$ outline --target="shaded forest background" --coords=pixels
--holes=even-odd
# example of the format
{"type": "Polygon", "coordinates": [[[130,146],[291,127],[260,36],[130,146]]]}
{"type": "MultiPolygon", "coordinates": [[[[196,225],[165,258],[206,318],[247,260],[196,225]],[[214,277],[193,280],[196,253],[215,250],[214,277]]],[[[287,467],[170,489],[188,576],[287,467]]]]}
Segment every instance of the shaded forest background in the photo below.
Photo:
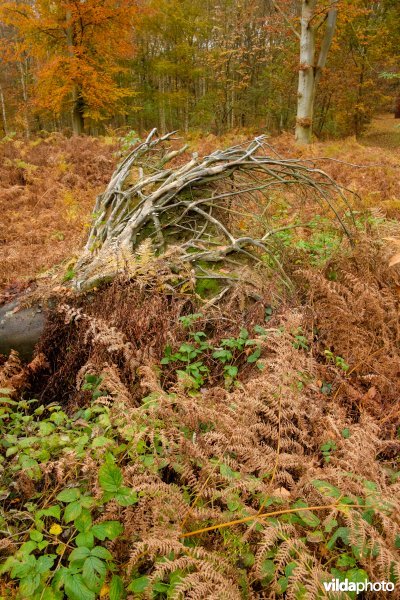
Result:
{"type": "MultiPolygon", "coordinates": [[[[38,132],[60,131],[67,134],[74,128],[96,136],[123,127],[142,132],[156,125],[161,131],[174,129],[210,132],[219,135],[236,128],[246,128],[275,133],[294,128],[296,115],[299,48],[298,32],[301,3],[297,0],[224,0],[217,1],[167,0],[98,0],[54,2],[27,0],[1,3],[0,50],[0,92],[3,133],[23,132],[27,137],[38,132]]],[[[397,0],[339,0],[335,37],[317,91],[314,120],[314,134],[320,138],[360,134],[375,112],[395,111],[400,101],[400,80],[398,76],[400,37],[400,12],[397,0]]],[[[321,38],[328,3],[318,2],[314,23],[321,38]]]]}

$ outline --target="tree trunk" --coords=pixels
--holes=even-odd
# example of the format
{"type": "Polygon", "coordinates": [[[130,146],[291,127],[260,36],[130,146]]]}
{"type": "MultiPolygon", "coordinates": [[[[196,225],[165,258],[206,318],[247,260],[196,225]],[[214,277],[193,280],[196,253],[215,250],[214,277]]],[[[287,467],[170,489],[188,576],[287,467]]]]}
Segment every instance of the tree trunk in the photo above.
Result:
{"type": "Polygon", "coordinates": [[[73,133],[76,135],[82,135],[84,132],[84,104],[80,90],[76,89],[74,93],[73,99],[72,118],[72,123],[73,133]]]}
{"type": "Polygon", "coordinates": [[[400,92],[399,92],[396,98],[395,102],[395,106],[394,115],[395,119],[400,119],[400,92]]]}
{"type": "Polygon", "coordinates": [[[25,129],[25,135],[28,140],[30,137],[30,128],[29,121],[28,102],[27,79],[27,59],[25,59],[23,64],[19,61],[18,65],[20,73],[20,80],[22,89],[23,97],[23,106],[25,129]]]}
{"type": "Polygon", "coordinates": [[[316,4],[316,0],[303,0],[302,4],[301,25],[300,50],[300,60],[298,90],[298,100],[296,124],[296,141],[302,144],[307,144],[311,143],[314,96],[315,64],[315,30],[311,22],[316,4]]]}
{"type": "Polygon", "coordinates": [[[8,129],[6,112],[4,96],[3,91],[1,85],[0,86],[0,97],[2,113],[3,126],[4,134],[8,136],[8,129]]]}
{"type": "Polygon", "coordinates": [[[337,9],[332,9],[327,12],[325,30],[317,63],[315,61],[315,48],[316,28],[312,23],[317,0],[303,0],[302,5],[300,45],[300,59],[298,93],[298,102],[296,124],[296,140],[302,144],[311,144],[315,95],[317,84],[321,75],[322,70],[325,66],[329,50],[331,46],[336,26],[337,14],[337,9]]]}

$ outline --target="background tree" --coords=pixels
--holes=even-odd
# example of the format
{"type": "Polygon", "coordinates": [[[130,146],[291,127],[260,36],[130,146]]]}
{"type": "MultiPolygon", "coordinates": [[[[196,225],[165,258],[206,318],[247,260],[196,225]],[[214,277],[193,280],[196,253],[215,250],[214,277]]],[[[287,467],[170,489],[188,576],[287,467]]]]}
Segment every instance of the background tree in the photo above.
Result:
{"type": "Polygon", "coordinates": [[[73,125],[75,132],[104,133],[109,125],[113,129],[124,127],[144,132],[156,126],[162,131],[177,129],[219,134],[238,128],[271,133],[297,129],[298,140],[309,141],[312,130],[317,137],[361,135],[374,113],[392,110],[398,87],[397,79],[382,79],[381,73],[398,73],[399,56],[400,4],[397,0],[278,0],[221,0],[217,2],[193,0],[0,0],[1,120],[3,130],[29,132],[63,130],[73,125]],[[303,42],[299,74],[299,41],[303,5],[303,42]]]}
{"type": "Polygon", "coordinates": [[[5,23],[13,27],[23,39],[23,50],[35,60],[35,102],[37,107],[59,116],[65,108],[71,110],[73,130],[79,135],[83,132],[85,118],[96,122],[122,109],[122,100],[131,94],[131,90],[121,87],[118,83],[118,77],[124,70],[122,61],[132,55],[132,23],[134,8],[130,0],[76,0],[60,1],[38,0],[34,4],[10,2],[3,5],[2,12],[5,23]]]}

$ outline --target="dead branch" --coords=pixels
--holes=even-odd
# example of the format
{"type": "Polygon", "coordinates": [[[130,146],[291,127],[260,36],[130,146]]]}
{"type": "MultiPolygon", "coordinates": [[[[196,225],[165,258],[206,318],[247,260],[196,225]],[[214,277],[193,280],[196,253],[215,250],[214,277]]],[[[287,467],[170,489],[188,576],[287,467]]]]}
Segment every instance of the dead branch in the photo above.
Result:
{"type": "Polygon", "coordinates": [[[117,257],[116,263],[121,267],[144,239],[150,238],[160,254],[169,246],[180,246],[181,259],[195,266],[199,261],[220,262],[230,254],[237,253],[256,261],[264,254],[271,254],[269,239],[283,227],[276,229],[265,222],[265,214],[274,195],[281,193],[286,196],[293,192],[305,202],[325,203],[350,238],[350,233],[341,215],[341,208],[349,209],[345,192],[331,177],[308,161],[280,158],[268,145],[264,136],[257,137],[246,147],[242,145],[216,151],[200,160],[196,154],[182,166],[167,167],[169,162],[187,150],[187,146],[160,155],[164,143],[172,139],[175,132],[157,138],[155,128],[143,143],[134,148],[116,169],[105,192],[98,197],[93,215],[93,222],[84,251],[76,267],[76,283],[79,289],[85,288],[98,277],[112,256],[117,257]],[[236,214],[250,219],[246,233],[241,235],[235,223],[236,214]],[[224,179],[225,185],[221,193],[221,183],[224,179]],[[138,172],[133,178],[133,168],[138,172]]]}

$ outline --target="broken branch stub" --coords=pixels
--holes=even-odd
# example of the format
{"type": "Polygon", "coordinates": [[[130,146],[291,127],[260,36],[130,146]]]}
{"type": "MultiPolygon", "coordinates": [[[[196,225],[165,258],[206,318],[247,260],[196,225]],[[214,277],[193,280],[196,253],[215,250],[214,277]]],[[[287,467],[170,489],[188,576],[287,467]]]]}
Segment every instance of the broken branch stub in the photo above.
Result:
{"type": "Polygon", "coordinates": [[[217,263],[234,253],[258,262],[263,254],[271,254],[270,242],[275,233],[285,228],[274,229],[272,218],[276,203],[297,201],[325,203],[348,236],[349,232],[341,216],[342,206],[348,208],[346,193],[330,176],[307,161],[281,158],[267,143],[264,136],[256,137],[248,146],[240,145],[217,151],[200,159],[195,153],[184,165],[168,166],[172,160],[186,151],[187,146],[177,150],[164,149],[164,145],[173,138],[174,132],[158,137],[154,128],[143,143],[134,148],[116,169],[104,193],[98,197],[87,242],[76,267],[75,283],[79,289],[86,289],[127,269],[143,240],[150,240],[156,252],[162,255],[168,247],[175,247],[181,260],[199,268],[203,277],[206,272],[205,263],[217,263]]]}

